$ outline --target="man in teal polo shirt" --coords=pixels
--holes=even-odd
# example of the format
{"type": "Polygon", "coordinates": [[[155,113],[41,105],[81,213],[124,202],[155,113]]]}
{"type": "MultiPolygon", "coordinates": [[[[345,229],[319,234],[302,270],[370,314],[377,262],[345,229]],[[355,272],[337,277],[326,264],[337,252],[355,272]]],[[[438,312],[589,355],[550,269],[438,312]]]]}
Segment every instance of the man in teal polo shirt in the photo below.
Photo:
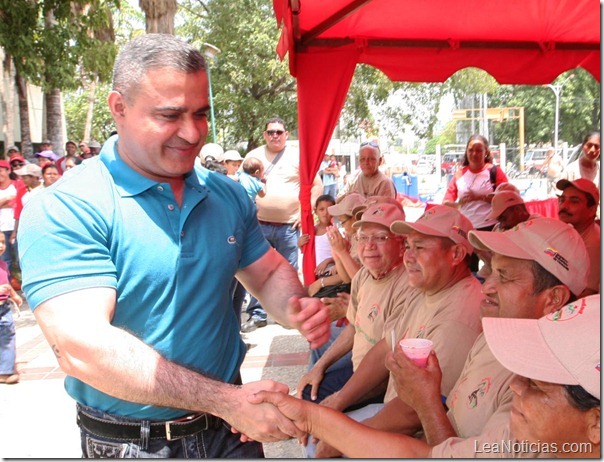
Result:
{"type": "Polygon", "coordinates": [[[229,285],[235,275],[279,322],[300,329],[314,347],[323,343],[329,336],[327,310],[315,299],[302,298],[305,293],[294,270],[263,238],[253,208],[243,188],[226,177],[193,165],[207,135],[208,80],[202,55],[194,48],[173,36],[150,34],[135,39],[122,49],[115,63],[113,89],[107,100],[119,134],[107,140],[100,155],[71,170],[62,180],[29,203],[22,216],[19,237],[24,286],[29,303],[63,370],[67,373],[66,390],[76,401],[84,457],[261,457],[263,447],[255,441],[272,441],[301,434],[273,405],[248,405],[247,395],[261,389],[287,391],[287,386],[269,380],[240,386],[239,369],[246,351],[229,298],[229,285]],[[231,426],[246,436],[231,433],[231,426]]]}

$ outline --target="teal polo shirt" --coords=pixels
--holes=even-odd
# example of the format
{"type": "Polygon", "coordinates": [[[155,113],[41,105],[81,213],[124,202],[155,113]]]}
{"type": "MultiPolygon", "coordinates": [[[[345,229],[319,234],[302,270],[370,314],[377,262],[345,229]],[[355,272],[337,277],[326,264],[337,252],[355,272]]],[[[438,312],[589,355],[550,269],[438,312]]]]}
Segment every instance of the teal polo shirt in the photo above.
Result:
{"type": "MultiPolygon", "coordinates": [[[[229,294],[229,287],[236,271],[256,261],[270,249],[260,230],[254,207],[243,188],[226,176],[197,167],[186,176],[182,206],[177,205],[169,183],[157,183],[132,170],[118,155],[115,135],[105,143],[100,155],[67,172],[61,180],[31,199],[21,215],[18,239],[24,291],[33,310],[46,300],[72,291],[89,288],[110,287],[117,290],[117,304],[112,325],[125,329],[151,346],[167,359],[227,382],[234,382],[246,352],[229,294]]],[[[183,411],[136,404],[111,397],[72,377],[66,377],[66,390],[79,403],[114,414],[143,419],[170,419],[183,415],[183,411]]]]}

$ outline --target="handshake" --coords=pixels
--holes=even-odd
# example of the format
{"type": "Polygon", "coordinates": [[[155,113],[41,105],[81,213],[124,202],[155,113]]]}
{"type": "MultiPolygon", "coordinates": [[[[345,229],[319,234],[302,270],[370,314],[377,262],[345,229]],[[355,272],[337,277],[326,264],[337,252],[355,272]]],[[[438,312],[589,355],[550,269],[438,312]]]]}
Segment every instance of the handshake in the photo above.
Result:
{"type": "Polygon", "coordinates": [[[238,396],[233,402],[232,415],[220,416],[231,424],[232,433],[241,433],[241,441],[275,442],[292,438],[305,439],[310,430],[308,423],[308,414],[313,406],[309,406],[309,403],[289,395],[289,389],[287,385],[270,380],[254,382],[233,389],[238,396]]]}

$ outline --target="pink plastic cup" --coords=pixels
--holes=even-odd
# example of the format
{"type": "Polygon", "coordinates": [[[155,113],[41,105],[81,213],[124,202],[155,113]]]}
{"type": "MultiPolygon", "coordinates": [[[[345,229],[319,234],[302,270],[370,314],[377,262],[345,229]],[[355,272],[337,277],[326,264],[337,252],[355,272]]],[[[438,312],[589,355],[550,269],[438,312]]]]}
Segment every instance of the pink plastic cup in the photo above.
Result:
{"type": "Polygon", "coordinates": [[[426,368],[428,357],[433,348],[433,342],[427,339],[413,338],[400,340],[399,344],[406,356],[419,367],[426,368]]]}

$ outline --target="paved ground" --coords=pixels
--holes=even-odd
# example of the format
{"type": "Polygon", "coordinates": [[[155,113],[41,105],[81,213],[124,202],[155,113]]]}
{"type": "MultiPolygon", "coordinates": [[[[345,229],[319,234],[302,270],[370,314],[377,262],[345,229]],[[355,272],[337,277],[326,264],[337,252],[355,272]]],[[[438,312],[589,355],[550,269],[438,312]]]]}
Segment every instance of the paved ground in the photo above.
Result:
{"type": "MultiPolygon", "coordinates": [[[[55,358],[28,308],[24,306],[21,310],[21,316],[16,318],[17,332],[17,364],[21,374],[21,382],[15,385],[0,385],[0,457],[5,458],[81,458],[79,434],[75,419],[74,402],[63,389],[64,373],[59,369],[55,358]]],[[[296,330],[289,330],[277,325],[269,325],[253,332],[243,335],[250,348],[241,370],[244,383],[266,378],[277,380],[288,384],[293,391],[299,378],[306,368],[308,353],[308,343],[296,330]]],[[[269,458],[302,458],[302,452],[296,441],[290,440],[285,442],[265,444],[265,455],[269,458]]]]}

